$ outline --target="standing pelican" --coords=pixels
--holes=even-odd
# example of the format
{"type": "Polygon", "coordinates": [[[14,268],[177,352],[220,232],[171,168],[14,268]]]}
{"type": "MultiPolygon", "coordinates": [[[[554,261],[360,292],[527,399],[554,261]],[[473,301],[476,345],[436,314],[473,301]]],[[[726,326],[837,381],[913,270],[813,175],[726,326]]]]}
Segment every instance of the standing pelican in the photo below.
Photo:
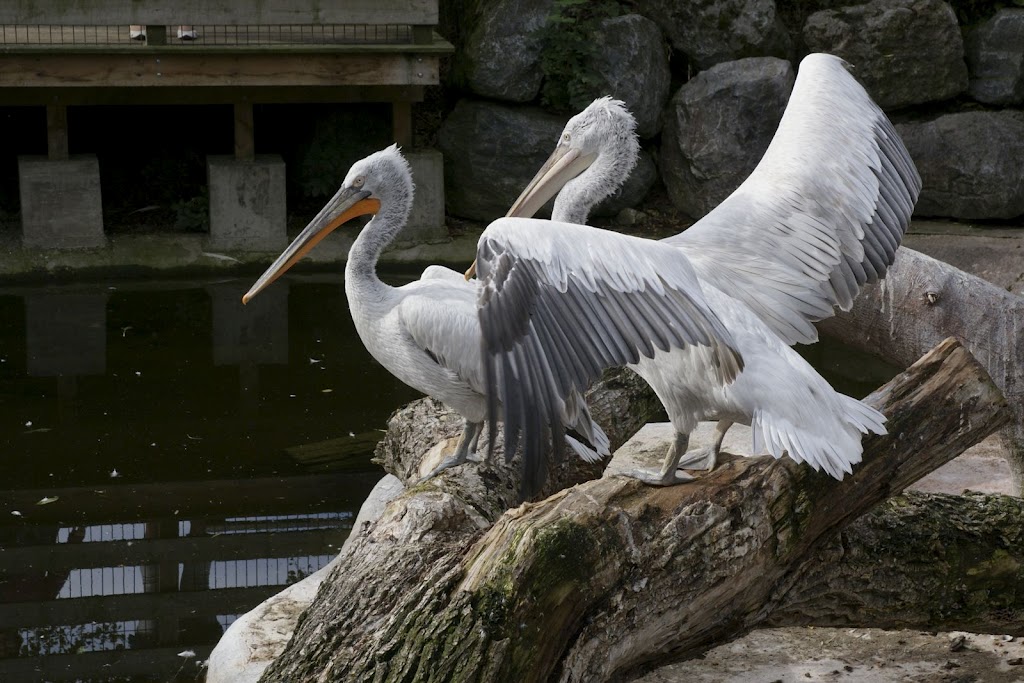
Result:
{"type": "MultiPolygon", "coordinates": [[[[455,452],[442,466],[448,467],[465,461],[489,408],[482,358],[481,330],[477,317],[478,283],[444,277],[419,280],[400,287],[388,286],[377,277],[375,266],[381,252],[405,226],[412,204],[413,186],[408,164],[394,145],[353,164],[338,192],[264,273],[242,299],[247,302],[311,250],[327,234],[355,216],[373,214],[350,248],[345,271],[345,289],[356,330],[370,354],[401,381],[444,402],[463,416],[467,424],[455,452]]],[[[729,347],[732,339],[713,313],[708,310],[688,264],[661,263],[666,272],[664,288],[671,292],[671,305],[651,304],[651,310],[673,325],[674,331],[665,337],[674,345],[707,344],[712,361],[734,372],[738,362],[729,347]]],[[[573,427],[605,455],[608,450],[607,438],[593,420],[579,392],[567,391],[560,399],[544,405],[548,416],[573,427]]],[[[535,493],[546,476],[544,460],[535,459],[525,465],[524,490],[535,493]]],[[[535,240],[532,247],[557,253],[566,237],[560,230],[549,230],[535,240]]],[[[575,261],[570,254],[564,264],[575,272],[588,273],[593,266],[575,261]]],[[[529,441],[534,453],[541,448],[539,441],[529,441]]],[[[556,454],[561,454],[561,440],[555,439],[556,454]]],[[[608,288],[613,294],[624,286],[608,288]]],[[[590,230],[572,225],[573,230],[590,230]]]]}
{"type": "MultiPolygon", "coordinates": [[[[713,469],[725,433],[734,421],[752,425],[755,454],[765,446],[776,457],[787,454],[841,479],[861,457],[861,433],[884,433],[883,416],[860,402],[835,392],[788,344],[815,341],[818,335],[811,322],[832,315],[836,304],[847,311],[861,285],[878,279],[892,262],[920,189],[920,177],[891,124],[835,56],[819,54],[805,57],[778,131],[759,166],[736,192],[689,230],[662,241],[693,264],[708,302],[731,331],[747,367],[732,385],[718,382],[699,346],[659,352],[631,366],[652,386],[663,403],[677,433],[659,473],[635,473],[648,483],[665,485],[688,479],[675,473],[679,465],[713,469]],[[714,445],[686,455],[689,433],[700,419],[719,419],[714,445]]],[[[635,161],[638,149],[632,116],[619,103],[603,97],[569,121],[555,151],[513,206],[510,215],[532,215],[558,191],[553,219],[584,223],[590,209],[616,187],[635,161]]],[[[489,326],[538,305],[541,298],[497,296],[515,280],[490,263],[480,268],[485,289],[493,291],[481,313],[491,366],[500,364],[526,340],[540,345],[549,363],[558,363],[562,350],[543,340],[527,340],[526,334],[491,333],[489,326]]],[[[589,347],[616,338],[615,329],[598,326],[572,338],[589,347]]],[[[580,330],[578,318],[558,310],[534,326],[580,330]]],[[[539,382],[524,388],[520,379],[514,391],[542,397],[577,385],[539,382]]],[[[508,252],[507,244],[482,245],[479,254],[492,260],[508,252]]],[[[595,231],[587,246],[617,260],[618,254],[602,246],[603,234],[595,231]]],[[[495,378],[505,396],[508,378],[495,378]]],[[[602,306],[592,298],[576,306],[602,306]]],[[[506,320],[501,329],[516,328],[506,320]]]]}

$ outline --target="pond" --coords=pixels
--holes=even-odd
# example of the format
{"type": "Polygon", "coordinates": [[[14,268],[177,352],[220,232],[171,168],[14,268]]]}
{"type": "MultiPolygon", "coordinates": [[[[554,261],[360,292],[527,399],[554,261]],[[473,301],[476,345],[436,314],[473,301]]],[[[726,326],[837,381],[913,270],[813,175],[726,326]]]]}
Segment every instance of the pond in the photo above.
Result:
{"type": "MultiPolygon", "coordinates": [[[[365,352],[352,327],[339,274],[287,276],[243,308],[239,299],[254,279],[178,280],[0,288],[0,449],[5,475],[0,494],[0,681],[149,681],[194,680],[225,626],[270,595],[326,564],[344,541],[359,505],[383,473],[369,458],[391,411],[419,395],[397,381],[365,352]]],[[[819,344],[801,351],[841,390],[860,397],[890,377],[894,369],[834,345],[819,344]]],[[[391,273],[386,279],[398,283],[414,273],[391,273]]]]}

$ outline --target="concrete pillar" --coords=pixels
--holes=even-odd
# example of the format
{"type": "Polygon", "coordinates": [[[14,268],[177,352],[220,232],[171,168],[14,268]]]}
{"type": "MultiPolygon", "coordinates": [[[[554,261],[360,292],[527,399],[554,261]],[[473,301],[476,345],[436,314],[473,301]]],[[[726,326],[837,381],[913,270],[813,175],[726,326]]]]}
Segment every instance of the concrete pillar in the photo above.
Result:
{"type": "Polygon", "coordinates": [[[411,167],[415,187],[414,204],[407,226],[398,237],[398,241],[415,243],[436,242],[446,240],[449,234],[445,225],[443,156],[439,150],[425,149],[411,152],[403,152],[411,167]]]}
{"type": "Polygon", "coordinates": [[[106,317],[107,293],[53,293],[39,292],[25,295],[25,310],[27,369],[29,376],[42,377],[89,375],[103,375],[106,370],[106,317]]]}
{"type": "Polygon", "coordinates": [[[230,155],[207,157],[210,212],[210,229],[209,248],[214,250],[261,251],[273,252],[282,250],[287,244],[286,226],[285,163],[279,155],[257,155],[253,161],[239,160],[230,155]]]}
{"type": "Polygon", "coordinates": [[[23,243],[26,248],[63,249],[105,247],[99,168],[97,157],[93,155],[75,155],[66,160],[50,160],[42,156],[18,156],[23,243]]]}

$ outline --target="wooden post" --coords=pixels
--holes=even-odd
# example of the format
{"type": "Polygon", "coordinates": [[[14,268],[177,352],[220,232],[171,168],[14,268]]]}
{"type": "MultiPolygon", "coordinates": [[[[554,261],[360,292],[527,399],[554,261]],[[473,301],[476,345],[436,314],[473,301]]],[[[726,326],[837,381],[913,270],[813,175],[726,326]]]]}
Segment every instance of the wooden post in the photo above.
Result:
{"type": "Polygon", "coordinates": [[[393,138],[396,143],[404,149],[409,149],[412,145],[412,104],[409,102],[404,102],[392,101],[393,125],[393,138]]]}
{"type": "Polygon", "coordinates": [[[251,102],[244,102],[234,104],[234,150],[236,159],[242,161],[253,161],[255,156],[254,135],[254,123],[253,106],[251,102]]]}
{"type": "Polygon", "coordinates": [[[146,25],[146,43],[151,46],[156,45],[167,45],[167,33],[165,25],[146,25]]]}
{"type": "Polygon", "coordinates": [[[47,123],[47,142],[48,160],[61,161],[69,159],[67,116],[67,105],[46,105],[47,123]]]}

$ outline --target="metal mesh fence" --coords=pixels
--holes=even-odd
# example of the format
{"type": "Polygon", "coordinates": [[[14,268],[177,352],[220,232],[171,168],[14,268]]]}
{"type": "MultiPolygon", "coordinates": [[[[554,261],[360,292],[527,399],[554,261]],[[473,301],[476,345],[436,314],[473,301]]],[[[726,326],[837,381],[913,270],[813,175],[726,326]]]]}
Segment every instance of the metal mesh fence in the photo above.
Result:
{"type": "MultiPolygon", "coordinates": [[[[412,28],[407,25],[373,25],[332,24],[328,25],[184,25],[163,27],[167,45],[196,46],[332,45],[361,44],[404,44],[412,42],[412,28]]],[[[150,30],[141,26],[0,25],[0,45],[135,46],[141,48],[151,44],[150,30]]]]}

